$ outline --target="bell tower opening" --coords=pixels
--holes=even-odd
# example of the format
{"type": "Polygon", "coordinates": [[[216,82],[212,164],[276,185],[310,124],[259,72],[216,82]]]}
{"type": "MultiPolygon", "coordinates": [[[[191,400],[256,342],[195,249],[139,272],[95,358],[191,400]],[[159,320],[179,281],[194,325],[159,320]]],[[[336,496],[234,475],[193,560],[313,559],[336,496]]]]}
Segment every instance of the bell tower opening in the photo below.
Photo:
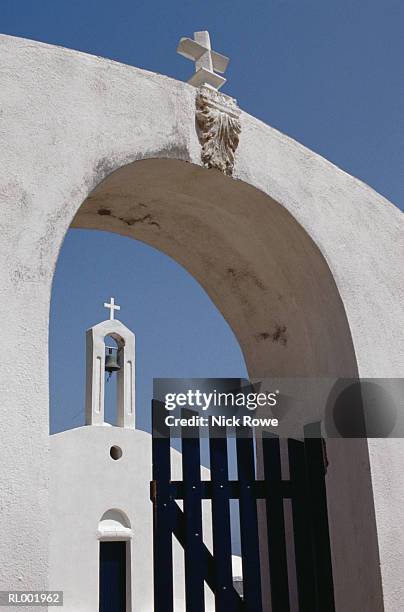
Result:
{"type": "Polygon", "coordinates": [[[120,371],[120,358],[119,351],[120,349],[116,340],[111,336],[105,336],[105,393],[104,402],[105,406],[104,411],[104,421],[114,426],[117,422],[117,378],[116,374],[120,371]]]}

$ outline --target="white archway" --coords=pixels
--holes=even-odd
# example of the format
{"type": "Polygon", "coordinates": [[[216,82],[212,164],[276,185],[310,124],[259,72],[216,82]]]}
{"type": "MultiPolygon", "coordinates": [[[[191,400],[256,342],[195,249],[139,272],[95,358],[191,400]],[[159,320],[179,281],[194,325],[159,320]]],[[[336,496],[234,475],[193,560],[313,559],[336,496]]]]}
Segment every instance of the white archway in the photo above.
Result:
{"type": "MultiPolygon", "coordinates": [[[[110,173],[83,202],[73,220],[72,227],[111,231],[143,241],[164,252],[186,268],[199,282],[232,328],[241,348],[251,378],[308,376],[327,377],[356,377],[358,369],[350,328],[340,294],[329,266],[320,250],[296,219],[275,200],[250,185],[180,160],[151,158],[126,165],[110,173]]],[[[344,611],[366,600],[368,606],[380,604],[379,564],[367,443],[363,440],[328,440],[329,469],[327,477],[331,540],[337,605],[344,611]],[[350,477],[355,482],[354,489],[346,484],[350,477]]]]}
{"type": "MultiPolygon", "coordinates": [[[[250,372],[260,375],[272,367],[283,373],[290,367],[295,374],[354,371],[355,361],[361,377],[402,376],[404,348],[396,329],[403,309],[402,254],[398,248],[403,234],[403,215],[373,190],[287,137],[241,112],[241,132],[232,179],[201,168],[200,146],[195,128],[195,89],[169,78],[72,51],[1,35],[2,70],[0,88],[3,143],[0,154],[1,244],[0,278],[5,313],[1,329],[4,352],[9,356],[3,370],[2,434],[7,443],[1,446],[2,519],[1,553],[9,562],[1,568],[0,579],[5,590],[15,583],[15,577],[28,577],[37,588],[46,588],[48,569],[48,370],[46,361],[49,308],[53,273],[64,236],[70,224],[131,233],[173,256],[196,276],[231,325],[243,349],[250,372]],[[203,250],[195,228],[198,222],[208,241],[203,250]],[[273,285],[282,287],[285,307],[277,296],[273,285]],[[319,329],[310,317],[310,310],[318,317],[319,329]],[[109,189],[117,202],[110,206],[109,189]],[[143,203],[150,212],[139,214],[143,203]]],[[[403,524],[402,486],[403,446],[400,440],[371,440],[356,446],[353,441],[335,441],[335,478],[330,471],[329,487],[339,498],[329,504],[335,530],[333,551],[337,580],[337,605],[345,612],[355,612],[360,608],[378,612],[382,596],[386,612],[395,612],[403,598],[404,538],[395,526],[403,524]],[[383,593],[378,572],[380,553],[383,593]],[[343,525],[351,530],[341,537],[343,525]]]]}

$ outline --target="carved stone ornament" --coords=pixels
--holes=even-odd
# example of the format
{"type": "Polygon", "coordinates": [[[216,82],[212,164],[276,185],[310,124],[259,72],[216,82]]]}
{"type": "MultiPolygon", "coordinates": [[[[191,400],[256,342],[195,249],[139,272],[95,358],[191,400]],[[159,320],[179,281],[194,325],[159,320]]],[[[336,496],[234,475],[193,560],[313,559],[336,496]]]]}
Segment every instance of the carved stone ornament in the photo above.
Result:
{"type": "Polygon", "coordinates": [[[215,168],[227,175],[232,176],[235,152],[239,143],[239,135],[241,131],[240,110],[237,105],[236,100],[209,87],[203,86],[197,91],[196,102],[196,118],[199,131],[199,139],[202,146],[201,158],[204,165],[209,168],[215,168]]]}

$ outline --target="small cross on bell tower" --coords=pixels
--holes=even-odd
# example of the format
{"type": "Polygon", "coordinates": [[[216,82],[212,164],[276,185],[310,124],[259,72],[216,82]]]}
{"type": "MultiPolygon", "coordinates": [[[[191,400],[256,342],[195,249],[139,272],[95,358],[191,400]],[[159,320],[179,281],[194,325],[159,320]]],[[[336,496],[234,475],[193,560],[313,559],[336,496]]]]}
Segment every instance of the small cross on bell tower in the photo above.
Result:
{"type": "Polygon", "coordinates": [[[111,297],[110,299],[110,303],[104,303],[104,307],[108,309],[110,309],[110,320],[114,320],[115,316],[114,317],[114,312],[115,310],[119,311],[120,310],[120,306],[116,305],[115,302],[115,298],[111,297]]]}

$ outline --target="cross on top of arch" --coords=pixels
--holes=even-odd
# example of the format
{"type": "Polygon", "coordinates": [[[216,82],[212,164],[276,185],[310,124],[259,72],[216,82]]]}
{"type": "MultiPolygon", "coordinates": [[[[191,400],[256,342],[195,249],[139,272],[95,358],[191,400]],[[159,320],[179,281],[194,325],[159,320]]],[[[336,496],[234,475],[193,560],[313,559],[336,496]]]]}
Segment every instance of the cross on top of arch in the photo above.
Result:
{"type": "Polygon", "coordinates": [[[227,80],[216,72],[223,74],[226,70],[229,62],[229,58],[212,50],[211,45],[210,36],[208,31],[200,31],[194,33],[194,39],[186,38],[181,38],[177,48],[177,52],[186,58],[195,62],[195,73],[187,82],[195,87],[208,86],[218,91],[227,80]]]}

